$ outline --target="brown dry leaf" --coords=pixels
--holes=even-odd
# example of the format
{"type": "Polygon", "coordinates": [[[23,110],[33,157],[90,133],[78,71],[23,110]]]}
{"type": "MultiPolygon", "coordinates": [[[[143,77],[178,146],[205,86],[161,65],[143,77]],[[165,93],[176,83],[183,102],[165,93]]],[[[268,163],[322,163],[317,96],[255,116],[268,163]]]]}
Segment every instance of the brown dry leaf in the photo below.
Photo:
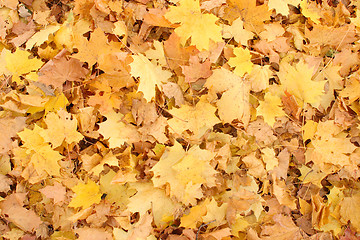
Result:
{"type": "Polygon", "coordinates": [[[23,207],[23,202],[25,195],[15,193],[6,197],[5,200],[1,201],[0,204],[1,213],[6,220],[11,222],[24,231],[29,232],[33,232],[39,227],[42,222],[39,216],[32,210],[28,210],[23,207]]]}
{"type": "Polygon", "coordinates": [[[83,80],[88,72],[88,70],[82,67],[83,63],[76,59],[72,58],[68,59],[64,56],[56,57],[51,60],[44,65],[40,70],[39,75],[39,81],[43,83],[48,85],[52,85],[54,88],[58,88],[62,89],[62,85],[67,81],[71,81],[72,82],[77,81],[79,82],[83,80]]]}
{"type": "Polygon", "coordinates": [[[165,12],[166,13],[165,9],[160,9],[152,8],[147,10],[149,11],[145,13],[143,17],[144,17],[144,22],[149,25],[155,26],[166,27],[171,27],[171,23],[164,17],[165,12]]]}
{"type": "Polygon", "coordinates": [[[9,41],[14,44],[15,47],[18,47],[27,41],[35,32],[35,25],[34,21],[29,21],[27,24],[21,21],[13,25],[12,32],[18,36],[9,41]]]}
{"type": "Polygon", "coordinates": [[[25,122],[26,118],[22,117],[10,118],[12,117],[2,117],[4,118],[0,118],[0,130],[2,134],[1,133],[0,140],[0,154],[5,154],[12,148],[12,144],[13,140],[11,138],[16,136],[17,132],[22,131],[25,126],[25,122]]]}
{"type": "Polygon", "coordinates": [[[169,82],[167,83],[162,85],[162,89],[165,95],[169,98],[174,98],[175,102],[175,105],[179,107],[183,104],[185,103],[185,102],[182,91],[179,85],[175,83],[169,82]]]}
{"type": "Polygon", "coordinates": [[[146,214],[141,217],[138,223],[136,223],[134,227],[131,230],[130,228],[128,239],[129,240],[145,239],[150,235],[152,228],[151,224],[153,220],[153,218],[150,214],[146,214]]]}
{"type": "Polygon", "coordinates": [[[356,235],[356,232],[354,232],[350,229],[352,228],[349,228],[349,227],[345,229],[344,234],[345,235],[340,236],[340,240],[359,240],[360,238],[360,237],[356,235]]]}
{"type": "Polygon", "coordinates": [[[266,177],[266,172],[265,170],[263,161],[259,158],[257,158],[255,152],[254,152],[249,155],[245,156],[242,160],[244,162],[248,169],[248,173],[252,176],[256,177],[257,178],[262,178],[266,177]]]}
{"type": "Polygon", "coordinates": [[[85,228],[80,228],[74,231],[79,235],[78,239],[81,240],[99,240],[97,239],[109,240],[113,239],[112,236],[113,235],[105,230],[106,229],[100,228],[95,228],[83,227],[85,228]]]}
{"type": "Polygon", "coordinates": [[[257,6],[256,1],[252,0],[248,1],[249,0],[232,0],[228,2],[229,8],[228,6],[225,10],[226,15],[223,17],[231,22],[235,20],[236,18],[241,17],[244,22],[244,26],[246,30],[251,31],[259,34],[264,27],[264,21],[268,20],[270,19],[271,11],[269,11],[268,6],[265,4],[257,6]]]}
{"type": "Polygon", "coordinates": [[[285,216],[281,214],[278,214],[273,217],[274,225],[265,225],[262,230],[260,235],[260,239],[265,240],[275,239],[284,240],[290,239],[299,240],[303,239],[303,237],[300,229],[297,227],[289,216],[285,216]]]}
{"type": "Polygon", "coordinates": [[[284,181],[273,179],[274,182],[273,187],[273,193],[276,197],[280,204],[288,207],[291,209],[295,209],[296,207],[296,201],[294,197],[290,195],[288,189],[287,191],[286,186],[285,181],[284,181]]]}
{"type": "Polygon", "coordinates": [[[181,71],[181,65],[185,65],[188,62],[190,55],[193,55],[199,52],[194,46],[184,47],[183,48],[180,42],[180,38],[176,33],[172,33],[174,34],[171,34],[168,40],[164,42],[164,49],[165,55],[167,58],[169,67],[175,71],[181,71]]]}
{"type": "Polygon", "coordinates": [[[11,179],[4,175],[0,174],[0,192],[2,192],[7,193],[10,189],[10,185],[13,183],[11,179]]]}
{"type": "Polygon", "coordinates": [[[105,34],[100,28],[96,28],[90,37],[90,40],[88,40],[82,36],[75,38],[75,46],[78,48],[79,52],[71,56],[83,62],[87,62],[89,65],[89,67],[93,66],[95,63],[100,61],[104,56],[114,52],[119,52],[122,45],[122,43],[111,42],[109,43],[105,34]]]}
{"type": "Polygon", "coordinates": [[[189,66],[182,66],[182,70],[184,75],[185,75],[185,81],[189,83],[193,83],[202,78],[207,78],[211,76],[212,72],[210,69],[211,64],[209,60],[210,59],[207,59],[203,62],[202,63],[198,57],[199,56],[191,56],[189,62],[189,66]]]}
{"type": "MultiPolygon", "coordinates": [[[[164,117],[158,117],[153,123],[145,125],[141,128],[139,129],[139,133],[140,133],[146,136],[146,135],[154,137],[159,143],[163,143],[164,144],[169,140],[166,135],[166,131],[165,128],[169,125],[164,117]]],[[[153,142],[155,141],[150,141],[153,142]]]]}
{"type": "Polygon", "coordinates": [[[315,24],[311,30],[311,31],[307,28],[305,28],[305,36],[309,39],[311,44],[316,45],[328,45],[335,48],[339,50],[348,44],[352,43],[358,39],[356,35],[355,25],[345,25],[337,28],[328,26],[321,25],[315,24]]]}
{"type": "Polygon", "coordinates": [[[227,237],[230,237],[231,233],[231,229],[229,228],[225,228],[218,230],[208,233],[200,235],[206,239],[210,237],[211,237],[217,240],[221,240],[227,237]]]}
{"type": "Polygon", "coordinates": [[[345,49],[339,53],[335,54],[335,56],[333,64],[335,65],[339,65],[341,66],[341,70],[340,68],[339,72],[341,76],[345,76],[348,75],[352,68],[353,67],[357,64],[359,60],[359,56],[357,52],[352,50],[351,48],[347,48],[345,49]]]}
{"type": "Polygon", "coordinates": [[[65,201],[66,197],[66,188],[60,183],[56,181],[55,181],[53,186],[46,186],[45,188],[38,190],[47,197],[53,199],[54,203],[57,204],[61,203],[61,202],[65,201]]]}
{"type": "Polygon", "coordinates": [[[276,140],[276,136],[275,138],[273,131],[269,125],[265,123],[262,119],[257,119],[256,121],[250,122],[249,127],[248,125],[247,131],[249,135],[255,136],[256,140],[260,143],[263,142],[266,146],[276,140]]]}

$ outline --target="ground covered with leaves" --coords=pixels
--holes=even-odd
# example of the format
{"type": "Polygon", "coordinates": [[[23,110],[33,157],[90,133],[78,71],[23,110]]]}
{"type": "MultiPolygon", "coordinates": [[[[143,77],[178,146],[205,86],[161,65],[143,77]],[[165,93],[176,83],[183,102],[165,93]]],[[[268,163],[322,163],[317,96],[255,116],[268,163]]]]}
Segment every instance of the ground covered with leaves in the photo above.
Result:
{"type": "Polygon", "coordinates": [[[329,239],[352,240],[360,239],[360,176],[359,123],[360,103],[359,55],[360,7],[359,1],[263,0],[125,0],[49,0],[0,0],[0,56],[1,90],[0,111],[0,238],[12,240],[52,239],[182,240],[208,239],[213,240],[246,239],[250,240],[329,239]]]}

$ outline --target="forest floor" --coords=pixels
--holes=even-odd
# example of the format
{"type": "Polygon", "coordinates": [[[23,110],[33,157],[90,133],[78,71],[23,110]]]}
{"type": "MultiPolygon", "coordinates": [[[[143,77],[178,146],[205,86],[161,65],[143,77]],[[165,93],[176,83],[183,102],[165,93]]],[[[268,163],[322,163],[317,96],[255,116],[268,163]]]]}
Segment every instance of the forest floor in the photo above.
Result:
{"type": "Polygon", "coordinates": [[[319,239],[360,240],[360,120],[360,78],[359,65],[360,1],[262,0],[74,0],[1,0],[0,5],[0,212],[0,239],[103,240],[111,239],[122,240],[222,240],[237,239],[260,240],[319,239]]]}

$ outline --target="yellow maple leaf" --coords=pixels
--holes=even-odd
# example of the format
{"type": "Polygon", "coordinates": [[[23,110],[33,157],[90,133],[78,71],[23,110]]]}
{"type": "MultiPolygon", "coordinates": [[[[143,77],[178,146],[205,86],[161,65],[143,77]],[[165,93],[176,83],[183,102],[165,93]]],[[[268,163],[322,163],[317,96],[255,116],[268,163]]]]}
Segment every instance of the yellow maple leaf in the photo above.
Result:
{"type": "Polygon", "coordinates": [[[223,122],[231,123],[233,120],[237,119],[241,121],[246,126],[250,119],[250,106],[248,101],[249,97],[249,87],[241,81],[240,82],[237,87],[232,88],[223,93],[222,97],[216,104],[218,108],[219,115],[223,122]],[[229,106],[233,109],[229,112],[229,106]]]}
{"type": "Polygon", "coordinates": [[[328,81],[328,88],[325,94],[322,96],[321,105],[324,109],[327,109],[330,105],[333,100],[335,100],[334,90],[339,90],[343,88],[343,77],[340,76],[339,72],[341,68],[341,66],[337,65],[333,65],[332,63],[328,65],[327,66],[327,67],[321,71],[315,80],[317,80],[317,78],[326,78],[328,81]]]}
{"type": "Polygon", "coordinates": [[[12,75],[12,79],[14,82],[21,83],[20,78],[20,76],[28,74],[33,71],[37,71],[43,64],[43,63],[40,59],[34,58],[28,58],[32,55],[31,54],[30,52],[18,49],[17,48],[15,52],[11,53],[12,52],[6,49],[3,49],[3,50],[0,57],[0,65],[2,65],[2,67],[0,67],[1,72],[0,73],[3,74],[8,75],[12,75]]]}
{"type": "Polygon", "coordinates": [[[305,141],[313,138],[316,132],[318,123],[311,120],[309,120],[302,126],[303,136],[303,141],[305,141]]]}
{"type": "Polygon", "coordinates": [[[155,41],[154,40],[153,45],[155,49],[150,49],[145,52],[146,57],[153,60],[153,62],[159,62],[157,63],[161,66],[165,66],[167,65],[167,61],[165,55],[163,43],[158,41],[155,41]]]}
{"type": "Polygon", "coordinates": [[[139,212],[140,216],[145,215],[147,211],[151,209],[154,217],[154,221],[157,226],[161,226],[174,219],[173,215],[177,205],[169,196],[167,196],[164,190],[159,188],[154,187],[151,183],[140,182],[138,183],[131,183],[130,186],[131,188],[136,189],[137,193],[128,200],[130,200],[127,206],[129,211],[134,213],[139,212]]]}
{"type": "Polygon", "coordinates": [[[228,70],[223,68],[219,69],[215,69],[213,72],[213,75],[208,78],[205,87],[207,87],[212,95],[216,96],[217,93],[223,93],[220,99],[216,103],[218,111],[221,121],[230,123],[234,120],[237,119],[245,124],[246,126],[249,122],[250,116],[249,94],[250,90],[248,84],[241,78],[237,75],[228,70]],[[229,106],[231,106],[231,111],[229,111],[229,106]]]}
{"type": "Polygon", "coordinates": [[[89,66],[93,66],[97,62],[107,55],[113,52],[119,52],[121,48],[122,43],[111,42],[109,43],[105,34],[100,28],[96,28],[91,35],[89,41],[83,37],[79,37],[75,38],[75,44],[79,51],[79,52],[71,56],[78,59],[83,62],[88,62],[89,66]]]}
{"type": "Polygon", "coordinates": [[[34,150],[39,149],[43,144],[44,146],[44,140],[42,136],[41,135],[44,129],[40,127],[37,125],[35,125],[33,130],[26,128],[22,131],[18,133],[17,133],[21,139],[23,143],[23,145],[22,146],[30,150],[34,150]]]}
{"type": "Polygon", "coordinates": [[[226,221],[225,218],[227,209],[229,204],[227,203],[223,203],[219,206],[218,207],[218,203],[213,196],[209,202],[205,202],[206,206],[206,215],[202,217],[203,222],[208,223],[208,225],[210,228],[218,226],[223,224],[227,222],[226,221]]]}
{"type": "Polygon", "coordinates": [[[287,187],[285,183],[285,181],[276,179],[277,178],[273,177],[273,193],[281,205],[283,205],[287,206],[291,209],[295,209],[296,207],[296,200],[292,195],[291,197],[290,192],[287,187]]]}
{"type": "Polygon", "coordinates": [[[76,41],[80,41],[76,39],[79,38],[85,33],[91,31],[90,27],[91,23],[87,20],[83,19],[79,19],[75,22],[73,17],[69,16],[67,20],[62,24],[60,28],[55,34],[54,39],[54,43],[56,44],[57,48],[62,49],[60,48],[65,47],[69,52],[73,52],[73,48],[76,41]]]}
{"type": "Polygon", "coordinates": [[[339,133],[338,127],[333,120],[328,120],[324,122],[319,122],[315,136],[312,142],[314,149],[308,149],[309,153],[308,157],[308,161],[313,161],[315,165],[319,167],[323,172],[330,171],[334,171],[334,169],[339,169],[347,165],[351,165],[350,157],[348,155],[356,149],[355,145],[351,143],[350,138],[347,138],[339,133]],[[331,165],[335,168],[332,170],[327,170],[326,165],[331,165]]]}
{"type": "Polygon", "coordinates": [[[312,20],[314,23],[319,24],[320,24],[320,20],[319,20],[321,16],[320,17],[321,8],[317,8],[315,4],[316,3],[309,3],[309,1],[305,0],[301,0],[300,4],[301,12],[304,16],[312,20]]]}
{"type": "Polygon", "coordinates": [[[219,42],[222,40],[221,31],[222,30],[220,26],[216,25],[216,21],[219,19],[215,15],[211,14],[202,14],[200,10],[199,0],[180,0],[179,2],[180,6],[171,6],[169,12],[166,13],[165,16],[171,23],[180,23],[180,26],[175,29],[175,33],[181,38],[181,42],[184,46],[186,42],[191,36],[191,43],[195,45],[199,50],[209,50],[210,44],[210,40],[213,40],[215,42],[219,42]]]}
{"type": "MultiPolygon", "coordinates": [[[[342,231],[341,228],[342,227],[341,220],[340,209],[342,206],[342,200],[344,200],[344,196],[343,189],[333,186],[330,192],[327,196],[327,202],[323,203],[322,198],[316,195],[316,197],[312,197],[312,209],[313,207],[312,216],[312,223],[315,229],[321,231],[328,232],[333,231],[334,235],[338,235],[342,231]]],[[[346,219],[346,214],[344,216],[346,219]]],[[[348,211],[344,209],[344,207],[343,210],[348,211]]],[[[347,203],[344,204],[347,205],[347,203]]]]}
{"type": "Polygon", "coordinates": [[[224,25],[223,33],[223,37],[226,39],[228,39],[232,37],[239,43],[242,45],[247,46],[248,46],[248,40],[252,39],[254,35],[252,32],[247,30],[243,28],[243,22],[241,18],[240,17],[233,21],[232,26],[224,25]]]}
{"type": "Polygon", "coordinates": [[[286,91],[295,96],[300,106],[303,106],[304,103],[308,103],[315,107],[318,107],[320,103],[322,95],[324,94],[324,89],[325,81],[312,81],[313,72],[313,68],[309,66],[302,60],[294,66],[291,66],[289,63],[283,62],[280,63],[280,69],[278,73],[279,78],[282,84],[286,91]]]}
{"type": "Polygon", "coordinates": [[[253,67],[253,63],[251,61],[251,56],[250,52],[248,48],[244,49],[241,47],[237,48],[234,48],[233,51],[235,55],[235,57],[229,59],[228,63],[231,67],[235,67],[234,72],[236,74],[240,76],[241,78],[246,73],[251,73],[253,67]]]}
{"type": "Polygon", "coordinates": [[[113,170],[111,170],[106,174],[101,176],[100,181],[100,191],[106,194],[105,200],[109,202],[115,204],[121,208],[121,209],[125,209],[127,204],[129,203],[129,197],[134,195],[136,191],[136,190],[131,188],[127,185],[123,184],[111,183],[116,174],[113,170]]]}
{"type": "Polygon", "coordinates": [[[274,149],[268,147],[261,150],[261,151],[263,154],[263,160],[265,164],[267,172],[268,171],[273,170],[275,167],[279,165],[279,161],[275,156],[275,154],[274,149]]]}
{"type": "Polygon", "coordinates": [[[289,9],[288,4],[291,4],[295,6],[296,7],[300,2],[300,0],[291,1],[283,0],[269,0],[268,5],[270,10],[271,9],[275,9],[276,11],[276,13],[281,14],[285,16],[287,16],[289,13],[289,9]],[[299,3],[294,3],[296,1],[299,3]]]}
{"type": "Polygon", "coordinates": [[[279,23],[269,23],[271,24],[267,24],[263,27],[266,29],[259,34],[260,38],[265,40],[269,42],[271,42],[275,40],[279,37],[283,36],[283,35],[285,32],[285,30],[283,26],[279,23]]]}
{"type": "Polygon", "coordinates": [[[239,232],[244,232],[250,224],[246,219],[247,218],[239,214],[237,214],[234,222],[231,226],[231,232],[233,236],[239,237],[239,232]]]}
{"type": "Polygon", "coordinates": [[[206,200],[201,203],[196,205],[191,208],[189,214],[185,215],[181,217],[181,222],[180,227],[188,228],[192,228],[193,229],[197,227],[197,223],[203,221],[202,217],[207,213],[206,205],[209,203],[209,199],[207,198],[206,200]]]}
{"type": "MultiPolygon", "coordinates": [[[[41,112],[45,110],[45,115],[50,112],[55,112],[61,109],[64,109],[69,103],[65,95],[61,92],[53,96],[50,96],[42,97],[41,102],[43,104],[38,105],[40,102],[35,99],[33,99],[34,103],[38,103],[35,105],[31,105],[27,110],[28,113],[33,114],[39,112],[41,112]]],[[[30,96],[34,97],[34,95],[28,95],[26,96],[30,96]]]]}
{"type": "Polygon", "coordinates": [[[44,106],[45,110],[45,115],[49,113],[50,112],[55,112],[61,109],[65,109],[69,102],[65,95],[62,92],[50,98],[49,99],[45,104],[44,106]]]}
{"type": "Polygon", "coordinates": [[[112,148],[119,147],[125,143],[126,142],[131,143],[136,141],[139,140],[139,133],[138,133],[136,128],[132,125],[128,125],[123,122],[122,121],[123,115],[119,113],[116,113],[112,111],[110,111],[110,112],[106,114],[107,119],[106,121],[99,124],[99,133],[105,137],[103,138],[109,139],[109,147],[112,148]]]}
{"type": "Polygon", "coordinates": [[[354,18],[350,18],[351,22],[357,27],[360,27],[360,10],[358,9],[356,9],[356,17],[354,18]]]}
{"type": "Polygon", "coordinates": [[[39,175],[43,175],[45,171],[48,175],[59,176],[60,174],[60,166],[58,162],[60,160],[64,157],[50,147],[50,145],[43,145],[35,151],[31,157],[30,163],[32,163],[35,169],[39,174],[39,175]]]}
{"type": "Polygon", "coordinates": [[[171,76],[171,72],[163,70],[160,66],[157,66],[152,63],[142,54],[141,54],[131,56],[135,60],[130,64],[131,68],[131,75],[135,77],[140,77],[140,82],[138,87],[138,91],[140,91],[144,94],[144,98],[149,102],[155,97],[155,91],[156,85],[160,87],[162,83],[166,83],[171,76]]]}
{"type": "Polygon", "coordinates": [[[114,26],[113,32],[114,34],[120,37],[123,37],[121,41],[125,46],[127,43],[128,33],[126,25],[124,21],[118,21],[114,23],[115,28],[114,26]]]}
{"type": "Polygon", "coordinates": [[[274,95],[270,92],[267,92],[264,97],[264,101],[260,101],[260,103],[257,109],[258,115],[260,115],[264,117],[264,121],[272,127],[276,121],[275,118],[278,117],[285,116],[285,112],[282,109],[281,105],[282,105],[280,97],[276,95],[274,95]]]}
{"type": "Polygon", "coordinates": [[[48,26],[47,26],[43,29],[33,35],[26,43],[26,49],[28,50],[34,47],[34,46],[38,46],[48,40],[50,34],[54,34],[55,32],[59,30],[60,26],[58,25],[50,25],[48,26]]]}
{"type": "Polygon", "coordinates": [[[269,65],[262,66],[258,65],[254,65],[250,75],[249,74],[249,79],[252,91],[259,92],[268,88],[269,86],[269,80],[273,73],[272,72],[269,65]]]}
{"type": "Polygon", "coordinates": [[[26,148],[26,152],[31,157],[30,162],[34,167],[37,173],[41,176],[54,175],[59,176],[60,172],[60,166],[57,162],[64,157],[57,152],[53,150],[48,143],[46,143],[42,136],[41,136],[45,130],[37,125],[36,124],[33,130],[31,130],[26,128],[22,131],[18,133],[18,134],[21,139],[23,143],[22,148],[26,148]]]}
{"type": "Polygon", "coordinates": [[[338,138],[334,137],[330,138],[321,138],[320,136],[312,142],[315,148],[314,151],[316,157],[313,158],[313,162],[318,165],[321,165],[326,163],[331,164],[342,166],[346,165],[350,165],[350,158],[346,154],[352,153],[356,148],[350,141],[350,139],[346,138],[338,138]]]}
{"type": "Polygon", "coordinates": [[[174,117],[168,121],[169,126],[170,126],[172,131],[174,131],[179,134],[182,134],[184,131],[189,130],[193,132],[196,138],[200,138],[206,131],[214,125],[219,122],[219,119],[215,116],[216,108],[206,101],[203,96],[196,105],[197,106],[182,105],[179,109],[175,108],[169,111],[174,117]]]}
{"type": "Polygon", "coordinates": [[[70,189],[74,191],[75,195],[71,200],[71,201],[68,206],[70,207],[77,208],[79,207],[86,208],[90,207],[91,205],[100,203],[102,194],[100,191],[100,187],[94,182],[90,180],[86,183],[79,183],[75,186],[70,189]]]}
{"type": "Polygon", "coordinates": [[[345,197],[340,203],[340,211],[341,221],[343,224],[347,224],[349,220],[351,224],[356,230],[356,231],[360,231],[360,221],[359,217],[360,213],[360,207],[359,209],[360,203],[360,193],[356,191],[356,193],[349,197],[345,197]]]}
{"type": "Polygon", "coordinates": [[[357,100],[360,96],[359,92],[360,90],[360,83],[358,79],[356,78],[350,78],[347,82],[346,87],[340,92],[340,96],[346,98],[348,98],[348,102],[351,103],[352,103],[357,100]]]}
{"type": "Polygon", "coordinates": [[[215,153],[201,149],[197,146],[192,147],[189,151],[185,152],[179,143],[175,142],[175,145],[166,149],[159,162],[150,170],[154,172],[153,182],[156,187],[161,187],[167,183],[170,185],[170,196],[173,196],[185,204],[196,204],[196,198],[201,198],[203,195],[200,185],[204,184],[210,187],[215,185],[215,174],[217,173],[210,164],[210,160],[215,156],[215,153]]]}
{"type": "Polygon", "coordinates": [[[66,111],[62,109],[57,112],[58,113],[51,112],[47,114],[44,121],[47,125],[47,129],[43,131],[39,134],[44,138],[44,140],[51,143],[54,149],[59,146],[63,143],[64,139],[66,143],[70,144],[74,142],[77,143],[84,138],[83,137],[82,134],[77,131],[77,119],[75,118],[72,119],[72,115],[66,111]]]}
{"type": "Polygon", "coordinates": [[[270,20],[271,11],[269,11],[267,4],[257,5],[257,0],[227,0],[228,6],[225,10],[225,14],[223,18],[232,22],[240,16],[244,23],[244,27],[246,30],[254,32],[258,34],[260,33],[264,26],[264,21],[270,20]]]}

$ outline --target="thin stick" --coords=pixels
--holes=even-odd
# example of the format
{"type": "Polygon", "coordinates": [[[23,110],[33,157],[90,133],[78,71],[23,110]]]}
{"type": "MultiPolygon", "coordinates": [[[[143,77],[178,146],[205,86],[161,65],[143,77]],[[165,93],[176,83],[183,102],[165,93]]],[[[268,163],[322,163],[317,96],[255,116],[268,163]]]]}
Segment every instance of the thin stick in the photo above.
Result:
{"type": "Polygon", "coordinates": [[[215,220],[212,221],[207,223],[201,224],[196,234],[196,236],[195,240],[198,240],[198,238],[201,228],[202,228],[210,224],[211,223],[217,221],[215,220]]]}

